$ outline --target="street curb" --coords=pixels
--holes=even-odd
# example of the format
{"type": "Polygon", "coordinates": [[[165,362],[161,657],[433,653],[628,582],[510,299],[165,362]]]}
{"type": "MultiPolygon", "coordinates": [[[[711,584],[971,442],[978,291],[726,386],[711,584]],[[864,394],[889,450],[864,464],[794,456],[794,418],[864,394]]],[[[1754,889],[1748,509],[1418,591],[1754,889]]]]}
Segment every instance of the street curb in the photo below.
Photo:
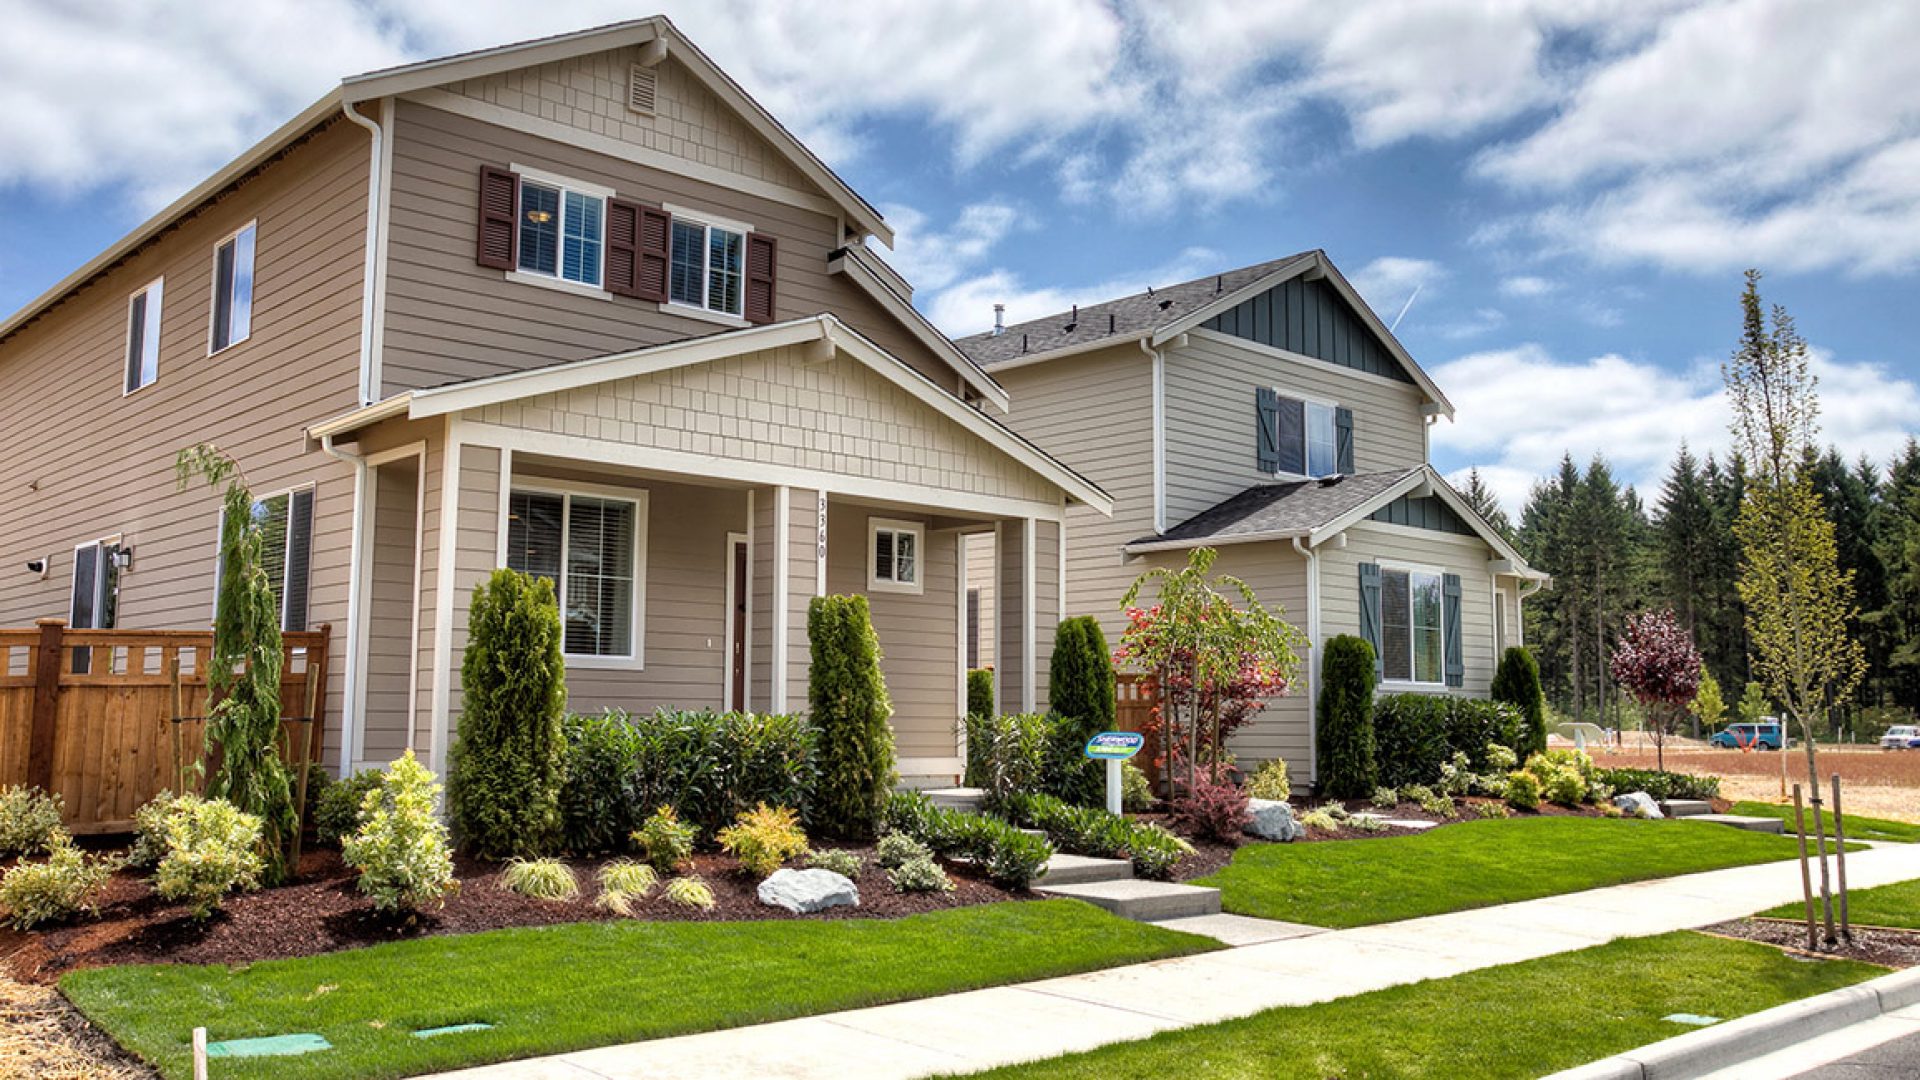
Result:
{"type": "Polygon", "coordinates": [[[1555,1073],[1544,1080],[1687,1080],[1777,1051],[1823,1034],[1872,1019],[1920,1001],[1920,968],[1897,972],[1842,989],[1779,1006],[1648,1045],[1569,1070],[1555,1073]]]}

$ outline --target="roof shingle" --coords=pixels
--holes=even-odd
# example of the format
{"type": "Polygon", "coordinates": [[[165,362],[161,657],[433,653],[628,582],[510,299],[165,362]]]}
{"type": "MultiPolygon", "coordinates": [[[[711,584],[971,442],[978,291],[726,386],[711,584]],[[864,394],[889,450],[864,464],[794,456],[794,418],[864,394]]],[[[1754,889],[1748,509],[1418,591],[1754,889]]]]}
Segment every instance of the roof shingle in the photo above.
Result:
{"type": "Polygon", "coordinates": [[[1267,536],[1303,535],[1338,518],[1376,498],[1420,468],[1411,468],[1250,487],[1170,528],[1164,534],[1139,537],[1130,545],[1229,542],[1267,536]]]}

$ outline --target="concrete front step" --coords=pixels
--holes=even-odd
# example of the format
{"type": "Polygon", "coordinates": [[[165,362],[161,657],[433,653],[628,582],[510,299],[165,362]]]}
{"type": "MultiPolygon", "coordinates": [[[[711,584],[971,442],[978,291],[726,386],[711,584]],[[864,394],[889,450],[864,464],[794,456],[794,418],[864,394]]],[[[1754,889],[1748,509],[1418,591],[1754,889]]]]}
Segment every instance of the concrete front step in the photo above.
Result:
{"type": "Polygon", "coordinates": [[[1710,803],[1704,800],[1682,799],[1671,799],[1659,804],[1663,813],[1670,817],[1688,817],[1708,815],[1713,812],[1710,803]]]}
{"type": "Polygon", "coordinates": [[[1046,864],[1045,872],[1040,880],[1043,887],[1123,880],[1133,877],[1130,860],[1101,858],[1055,853],[1046,864]]]}
{"type": "Polygon", "coordinates": [[[1035,890],[1045,895],[1079,899],[1134,921],[1148,921],[1216,914],[1221,910],[1220,894],[1218,889],[1173,883],[1130,879],[1067,885],[1048,885],[1043,878],[1035,890]]]}
{"type": "Polygon", "coordinates": [[[985,800],[985,792],[979,788],[957,787],[924,790],[923,794],[936,806],[975,812],[981,809],[985,800]]]}
{"type": "Polygon", "coordinates": [[[1724,825],[1752,832],[1780,834],[1784,832],[1784,821],[1769,817],[1757,817],[1723,814],[1698,814],[1686,816],[1686,820],[1724,825]]]}

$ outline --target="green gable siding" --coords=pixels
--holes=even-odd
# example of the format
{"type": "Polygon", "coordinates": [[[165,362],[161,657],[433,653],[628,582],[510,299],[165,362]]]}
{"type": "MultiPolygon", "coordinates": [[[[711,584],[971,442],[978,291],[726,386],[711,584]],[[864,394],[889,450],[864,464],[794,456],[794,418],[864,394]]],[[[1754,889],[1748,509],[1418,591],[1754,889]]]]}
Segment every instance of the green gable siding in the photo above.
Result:
{"type": "Polygon", "coordinates": [[[1323,280],[1305,281],[1296,278],[1248,299],[1208,321],[1205,328],[1403,382],[1414,383],[1411,376],[1335,290],[1323,280]]]}
{"type": "Polygon", "coordinates": [[[1368,516],[1371,520],[1466,536],[1478,536],[1476,530],[1436,497],[1417,498],[1402,496],[1368,516]]]}

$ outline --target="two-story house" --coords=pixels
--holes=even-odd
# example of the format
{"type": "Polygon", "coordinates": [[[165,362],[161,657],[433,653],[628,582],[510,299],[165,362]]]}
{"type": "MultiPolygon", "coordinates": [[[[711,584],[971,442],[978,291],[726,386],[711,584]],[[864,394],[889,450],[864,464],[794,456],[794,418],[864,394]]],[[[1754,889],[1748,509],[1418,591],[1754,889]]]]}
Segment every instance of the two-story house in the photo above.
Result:
{"type": "Polygon", "coordinates": [[[503,565],[553,579],[561,599],[571,707],[701,707],[801,712],[806,706],[808,599],[828,592],[868,594],[885,658],[903,777],[950,782],[961,769],[957,722],[964,708],[963,536],[1000,536],[1009,633],[998,645],[1006,697],[1032,700],[1044,682],[1044,641],[1060,611],[1058,544],[1068,507],[1110,511],[1107,493],[1004,425],[1007,391],[912,308],[910,288],[866,246],[892,237],[884,219],[662,17],[349,77],[295,118],[0,325],[0,426],[11,442],[0,475],[0,626],[59,616],[77,627],[205,628],[215,601],[218,500],[206,487],[176,487],[175,453],[211,440],[239,461],[268,529],[268,566],[287,628],[334,627],[326,763],[344,772],[413,750],[441,770],[457,724],[467,604],[478,581],[503,565]]]}
{"type": "MultiPolygon", "coordinates": [[[[1098,616],[1111,639],[1125,626],[1120,601],[1131,583],[1150,567],[1180,565],[1195,546],[1217,549],[1216,571],[1239,576],[1304,631],[1313,647],[1337,634],[1361,635],[1376,647],[1381,690],[1486,695],[1501,650],[1522,641],[1521,602],[1547,582],[1431,468],[1430,425],[1454,412],[1444,395],[1322,252],[1313,251],[1004,327],[957,342],[1017,399],[1011,425],[1113,494],[1112,515],[1068,511],[1063,575],[1069,613],[1098,616]]],[[[1313,780],[1318,649],[1304,657],[1304,680],[1236,737],[1235,752],[1248,763],[1284,757],[1297,781],[1313,780]]],[[[968,541],[974,661],[997,662],[995,628],[1018,598],[993,594],[1006,544],[984,536],[968,541]]]]}

